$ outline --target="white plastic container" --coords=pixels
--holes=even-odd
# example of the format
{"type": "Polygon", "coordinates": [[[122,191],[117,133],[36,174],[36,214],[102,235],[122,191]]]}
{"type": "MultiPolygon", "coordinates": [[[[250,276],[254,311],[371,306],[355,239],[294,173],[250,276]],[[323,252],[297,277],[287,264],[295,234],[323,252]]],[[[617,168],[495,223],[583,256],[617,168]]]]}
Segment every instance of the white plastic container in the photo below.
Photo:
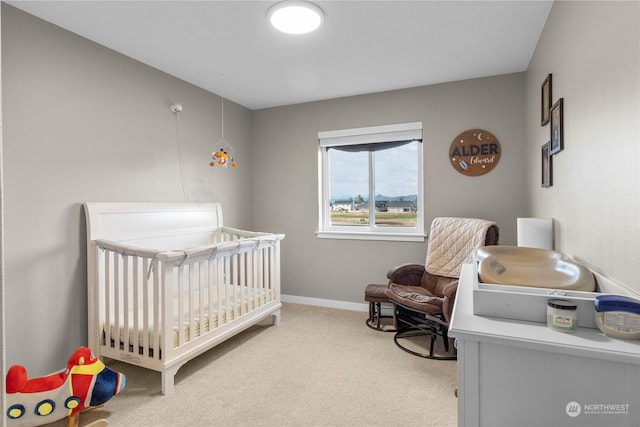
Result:
{"type": "Polygon", "coordinates": [[[547,302],[547,326],[551,329],[563,332],[575,332],[577,329],[577,303],[572,301],[561,299],[549,299],[547,302]]]}

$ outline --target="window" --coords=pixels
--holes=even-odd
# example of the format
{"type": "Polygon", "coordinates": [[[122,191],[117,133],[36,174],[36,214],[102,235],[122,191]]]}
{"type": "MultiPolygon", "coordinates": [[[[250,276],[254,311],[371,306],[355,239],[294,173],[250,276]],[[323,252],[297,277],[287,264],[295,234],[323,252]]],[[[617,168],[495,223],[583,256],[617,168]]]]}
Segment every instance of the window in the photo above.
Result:
{"type": "Polygon", "coordinates": [[[317,235],[322,238],[335,238],[424,241],[423,220],[423,177],[422,122],[410,123],[324,132],[319,132],[319,229],[317,235]]]}

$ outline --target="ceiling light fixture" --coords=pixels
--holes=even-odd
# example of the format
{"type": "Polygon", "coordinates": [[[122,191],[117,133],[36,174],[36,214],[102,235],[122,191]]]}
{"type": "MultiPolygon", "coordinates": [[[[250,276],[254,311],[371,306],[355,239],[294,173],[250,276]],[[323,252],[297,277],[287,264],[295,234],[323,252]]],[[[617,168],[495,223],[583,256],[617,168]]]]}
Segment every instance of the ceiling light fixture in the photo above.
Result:
{"type": "Polygon", "coordinates": [[[286,0],[275,4],[269,8],[268,13],[269,20],[274,27],[280,31],[290,34],[304,34],[315,30],[321,25],[324,20],[324,14],[321,8],[314,4],[306,1],[298,0],[286,0]]]}

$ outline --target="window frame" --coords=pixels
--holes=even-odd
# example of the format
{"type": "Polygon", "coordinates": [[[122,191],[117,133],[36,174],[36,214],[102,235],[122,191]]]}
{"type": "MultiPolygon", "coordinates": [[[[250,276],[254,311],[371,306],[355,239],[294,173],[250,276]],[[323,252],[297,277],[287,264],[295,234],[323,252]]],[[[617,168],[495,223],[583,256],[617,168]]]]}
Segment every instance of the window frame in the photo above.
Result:
{"type": "MultiPolygon", "coordinates": [[[[426,236],[424,230],[424,166],[422,137],[423,131],[422,122],[406,123],[329,131],[318,132],[318,228],[316,232],[317,238],[368,240],[378,240],[401,241],[424,242],[426,236]],[[416,227],[378,227],[373,220],[375,209],[369,209],[369,225],[363,226],[331,225],[330,194],[329,148],[339,146],[383,143],[404,140],[419,140],[417,151],[418,162],[417,183],[417,218],[416,227]]],[[[375,174],[371,150],[368,154],[369,167],[368,172],[368,201],[372,203],[375,174]]]]}

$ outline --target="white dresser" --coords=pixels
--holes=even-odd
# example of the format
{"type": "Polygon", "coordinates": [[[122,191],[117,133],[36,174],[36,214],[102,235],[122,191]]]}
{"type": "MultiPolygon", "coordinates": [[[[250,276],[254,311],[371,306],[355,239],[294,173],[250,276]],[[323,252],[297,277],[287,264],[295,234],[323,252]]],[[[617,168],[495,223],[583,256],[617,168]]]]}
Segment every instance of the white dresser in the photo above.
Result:
{"type": "Polygon", "coordinates": [[[472,264],[465,264],[462,271],[449,333],[458,340],[458,426],[506,427],[543,426],[615,427],[619,426],[640,427],[640,341],[628,341],[607,337],[597,329],[580,328],[574,333],[565,333],[552,330],[542,323],[473,315],[473,284],[475,271],[472,264]]]}

